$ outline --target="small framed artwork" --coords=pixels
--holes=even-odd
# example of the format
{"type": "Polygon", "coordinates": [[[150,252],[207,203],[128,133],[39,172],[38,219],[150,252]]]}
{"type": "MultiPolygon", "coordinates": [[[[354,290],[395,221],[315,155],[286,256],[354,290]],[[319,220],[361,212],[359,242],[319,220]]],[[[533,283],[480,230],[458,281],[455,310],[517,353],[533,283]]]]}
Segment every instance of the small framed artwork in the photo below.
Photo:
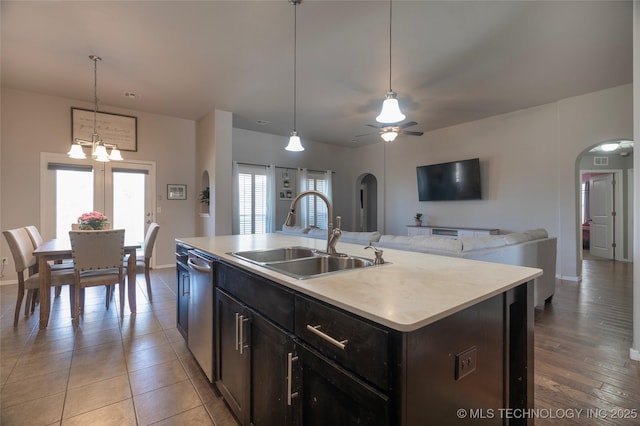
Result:
{"type": "Polygon", "coordinates": [[[290,181],[288,180],[284,180],[283,182],[283,186],[285,189],[290,188],[290,181]]]}
{"type": "Polygon", "coordinates": [[[167,184],[167,200],[187,200],[187,186],[183,184],[167,184]]]}

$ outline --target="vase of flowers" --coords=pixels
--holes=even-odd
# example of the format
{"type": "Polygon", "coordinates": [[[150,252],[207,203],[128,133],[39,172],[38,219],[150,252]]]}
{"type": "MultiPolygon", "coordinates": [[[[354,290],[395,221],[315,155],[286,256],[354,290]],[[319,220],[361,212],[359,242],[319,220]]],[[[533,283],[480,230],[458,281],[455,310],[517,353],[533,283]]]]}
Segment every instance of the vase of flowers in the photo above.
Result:
{"type": "Polygon", "coordinates": [[[100,212],[94,211],[93,212],[83,213],[78,219],[79,228],[82,230],[98,230],[107,229],[109,224],[108,218],[100,212]]]}

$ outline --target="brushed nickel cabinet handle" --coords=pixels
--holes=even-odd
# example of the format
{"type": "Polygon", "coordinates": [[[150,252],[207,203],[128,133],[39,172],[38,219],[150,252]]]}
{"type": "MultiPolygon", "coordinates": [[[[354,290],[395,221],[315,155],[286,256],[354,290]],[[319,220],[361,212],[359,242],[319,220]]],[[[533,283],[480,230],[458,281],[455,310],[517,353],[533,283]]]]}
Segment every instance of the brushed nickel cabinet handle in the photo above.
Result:
{"type": "Polygon", "coordinates": [[[342,350],[345,350],[346,346],[348,343],[347,339],[340,341],[328,335],[321,331],[320,332],[321,325],[312,326],[307,324],[306,328],[313,333],[330,343],[342,350]]]}
{"type": "Polygon", "coordinates": [[[244,349],[249,347],[249,345],[245,345],[244,342],[244,323],[249,322],[249,318],[242,315],[240,315],[239,318],[239,351],[241,355],[244,353],[244,349]]]}
{"type": "Polygon", "coordinates": [[[235,350],[238,351],[239,341],[239,315],[240,317],[239,313],[235,313],[235,350]]]}
{"type": "Polygon", "coordinates": [[[293,370],[292,367],[293,362],[298,360],[298,356],[293,356],[293,353],[289,352],[287,355],[287,402],[288,406],[291,406],[292,398],[297,397],[299,392],[292,393],[293,370]]]}

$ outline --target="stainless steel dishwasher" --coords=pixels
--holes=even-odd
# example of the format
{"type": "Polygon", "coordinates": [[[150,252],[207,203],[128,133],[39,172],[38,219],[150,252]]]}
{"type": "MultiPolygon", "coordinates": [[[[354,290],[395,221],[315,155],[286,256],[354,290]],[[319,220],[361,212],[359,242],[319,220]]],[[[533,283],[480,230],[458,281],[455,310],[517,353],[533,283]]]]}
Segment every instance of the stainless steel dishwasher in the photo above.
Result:
{"type": "Polygon", "coordinates": [[[189,269],[190,281],[190,289],[188,319],[188,346],[191,352],[208,378],[211,383],[214,379],[213,366],[213,321],[214,287],[213,282],[214,260],[206,254],[195,250],[189,250],[187,265],[189,269]]]}

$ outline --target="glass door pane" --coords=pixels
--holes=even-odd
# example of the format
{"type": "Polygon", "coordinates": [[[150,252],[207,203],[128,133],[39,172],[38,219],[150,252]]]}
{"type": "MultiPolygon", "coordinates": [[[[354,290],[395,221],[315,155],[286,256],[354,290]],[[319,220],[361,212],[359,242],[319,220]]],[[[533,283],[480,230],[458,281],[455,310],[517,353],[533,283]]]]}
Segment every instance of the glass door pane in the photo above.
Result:
{"type": "Polygon", "coordinates": [[[84,213],[93,211],[94,191],[93,171],[61,170],[55,170],[55,189],[56,197],[55,206],[56,210],[55,215],[55,238],[61,238],[68,237],[68,233],[71,228],[71,224],[77,223],[78,217],[84,213]]]}
{"type": "Polygon", "coordinates": [[[145,233],[145,174],[137,173],[125,173],[114,171],[112,176],[113,180],[113,211],[112,226],[115,230],[125,228],[128,241],[134,241],[143,244],[145,233]]]}

